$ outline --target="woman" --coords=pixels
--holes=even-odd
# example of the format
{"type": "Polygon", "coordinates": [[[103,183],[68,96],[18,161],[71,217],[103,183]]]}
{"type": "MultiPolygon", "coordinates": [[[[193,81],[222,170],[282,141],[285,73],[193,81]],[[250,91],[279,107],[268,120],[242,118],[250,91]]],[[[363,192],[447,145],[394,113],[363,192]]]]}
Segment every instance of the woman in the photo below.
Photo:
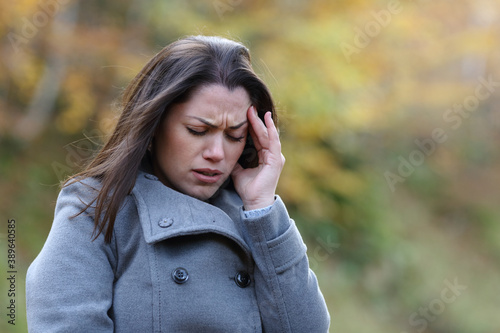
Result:
{"type": "Polygon", "coordinates": [[[174,42],[156,55],[133,80],[125,92],[123,111],[111,138],[88,167],[65,184],[58,198],[53,226],[42,250],[27,272],[27,318],[30,332],[327,332],[329,324],[329,314],[313,273],[308,266],[305,244],[275,190],[284,163],[275,122],[277,118],[269,90],[251,69],[249,51],[240,44],[223,38],[196,36],[174,42]]]}

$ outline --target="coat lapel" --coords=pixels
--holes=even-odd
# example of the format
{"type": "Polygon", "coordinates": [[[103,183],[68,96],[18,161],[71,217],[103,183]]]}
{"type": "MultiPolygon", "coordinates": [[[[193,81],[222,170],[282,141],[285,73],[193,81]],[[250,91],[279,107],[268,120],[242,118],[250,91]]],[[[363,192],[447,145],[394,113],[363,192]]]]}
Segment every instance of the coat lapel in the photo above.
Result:
{"type": "Polygon", "coordinates": [[[213,205],[175,191],[164,185],[153,175],[139,171],[135,186],[132,191],[137,207],[140,221],[146,242],[151,244],[179,236],[208,233],[212,232],[226,236],[234,241],[250,256],[250,250],[241,235],[239,214],[238,199],[236,195],[231,196],[227,194],[221,195],[215,200],[213,205]]]}

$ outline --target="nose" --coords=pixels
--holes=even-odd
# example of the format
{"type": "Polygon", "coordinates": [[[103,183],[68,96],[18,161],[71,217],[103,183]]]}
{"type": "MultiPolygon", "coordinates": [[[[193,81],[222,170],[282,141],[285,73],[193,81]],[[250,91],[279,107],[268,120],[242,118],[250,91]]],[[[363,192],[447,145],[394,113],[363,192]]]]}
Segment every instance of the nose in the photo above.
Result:
{"type": "Polygon", "coordinates": [[[218,162],[224,159],[225,154],[224,153],[224,143],[222,135],[215,135],[208,139],[207,140],[207,144],[204,150],[202,155],[204,159],[210,160],[214,162],[218,162]]]}

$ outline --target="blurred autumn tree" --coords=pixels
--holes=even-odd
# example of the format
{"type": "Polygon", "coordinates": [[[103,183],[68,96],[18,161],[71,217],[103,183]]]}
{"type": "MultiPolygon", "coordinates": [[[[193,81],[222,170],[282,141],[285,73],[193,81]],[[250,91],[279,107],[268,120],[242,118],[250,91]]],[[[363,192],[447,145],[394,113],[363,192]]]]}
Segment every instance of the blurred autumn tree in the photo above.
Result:
{"type": "Polygon", "coordinates": [[[76,1],[62,0],[22,0],[14,3],[2,1],[0,28],[2,36],[0,74],[1,204],[2,218],[18,219],[20,261],[25,269],[40,249],[50,228],[58,182],[78,170],[106,138],[120,109],[116,106],[123,88],[153,54],[169,43],[188,34],[214,34],[240,40],[250,48],[255,69],[270,86],[280,110],[283,149],[287,162],[278,189],[308,242],[309,254],[334,317],[333,326],[339,332],[373,331],[493,332],[500,298],[491,292],[492,282],[499,277],[500,233],[498,202],[500,195],[499,158],[500,48],[500,5],[495,0],[421,1],[307,1],[288,0],[266,1],[222,0],[189,2],[177,0],[76,1]],[[418,311],[440,296],[444,279],[452,280],[456,277],[469,288],[454,304],[450,304],[431,320],[418,311]]]}

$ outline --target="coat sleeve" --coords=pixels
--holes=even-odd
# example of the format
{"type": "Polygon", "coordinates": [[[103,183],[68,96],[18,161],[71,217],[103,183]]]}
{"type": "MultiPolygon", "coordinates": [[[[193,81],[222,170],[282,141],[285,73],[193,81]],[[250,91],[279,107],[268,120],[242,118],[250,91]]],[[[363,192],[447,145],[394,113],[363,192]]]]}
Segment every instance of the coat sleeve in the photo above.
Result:
{"type": "Polygon", "coordinates": [[[114,256],[109,244],[105,243],[102,235],[92,242],[93,218],[85,212],[71,219],[85,207],[81,199],[88,196],[88,188],[78,182],[62,189],[57,202],[53,224],[45,244],[38,256],[29,267],[26,279],[26,300],[27,317],[29,332],[113,332],[113,322],[107,312],[111,309],[114,276],[113,267],[114,256]]]}
{"type": "Polygon", "coordinates": [[[328,332],[330,321],[330,316],[323,296],[318,286],[316,277],[310,268],[306,254],[306,247],[295,225],[294,221],[289,218],[287,211],[281,199],[277,197],[275,202],[264,215],[249,218],[241,210],[241,216],[246,232],[247,241],[251,248],[256,266],[254,274],[256,292],[263,325],[265,332],[300,332],[323,333],[328,332]]]}

